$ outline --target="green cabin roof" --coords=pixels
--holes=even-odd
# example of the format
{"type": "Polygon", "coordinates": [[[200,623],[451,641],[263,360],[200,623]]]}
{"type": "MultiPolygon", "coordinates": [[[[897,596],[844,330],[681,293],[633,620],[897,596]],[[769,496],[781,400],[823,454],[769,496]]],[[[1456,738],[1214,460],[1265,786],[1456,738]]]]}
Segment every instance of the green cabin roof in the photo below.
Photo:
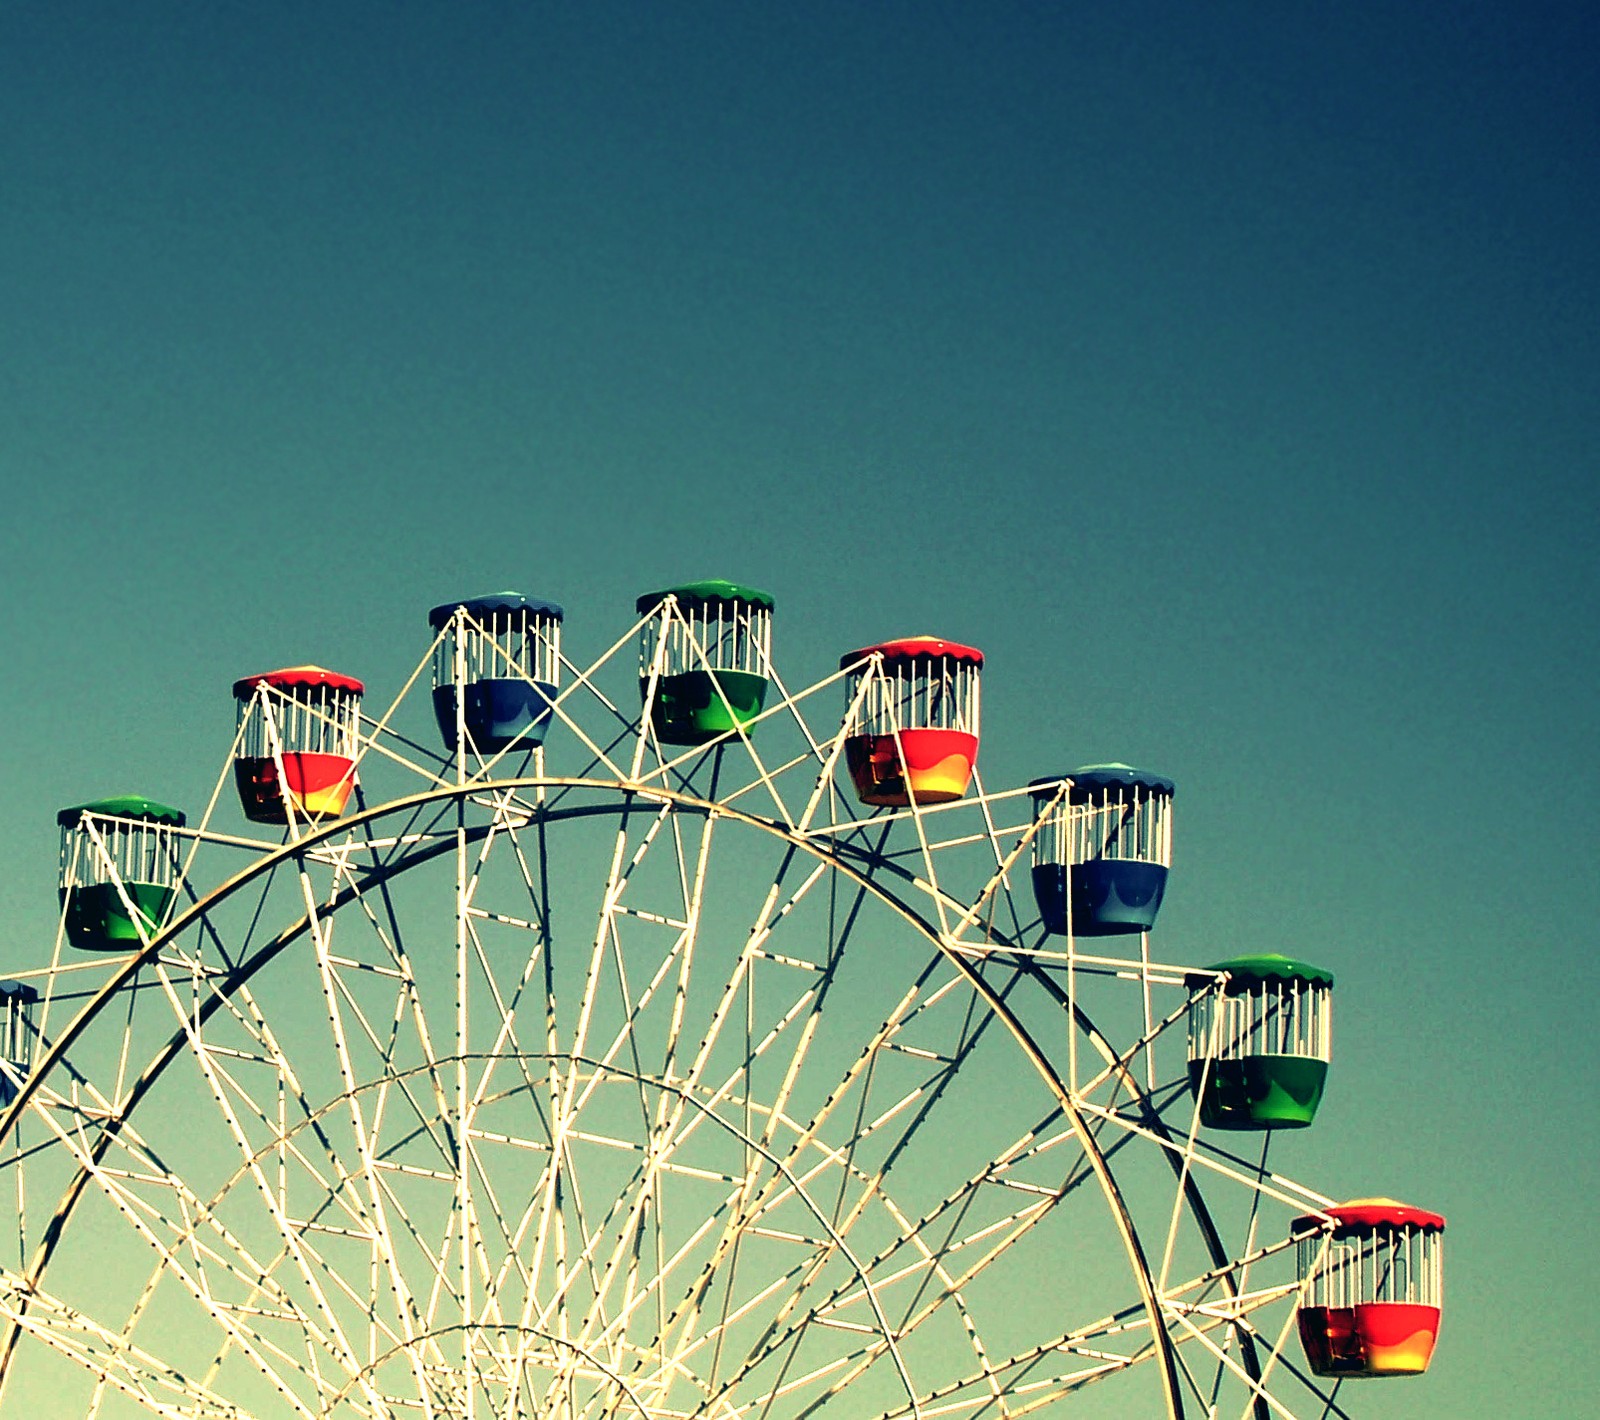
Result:
{"type": "MultiPolygon", "coordinates": [[[[1226,973],[1230,976],[1229,990],[1243,989],[1272,981],[1306,981],[1331,988],[1335,982],[1331,972],[1306,962],[1279,954],[1255,954],[1233,958],[1213,964],[1207,969],[1211,973],[1226,973]]],[[[1185,983],[1192,988],[1207,985],[1213,978],[1206,975],[1194,974],[1185,983]]]]}
{"type": "Polygon", "coordinates": [[[641,614],[651,611],[658,606],[669,596],[675,596],[681,604],[700,605],[712,602],[750,602],[771,612],[775,607],[774,599],[769,593],[755,588],[719,579],[709,579],[676,585],[643,594],[636,600],[636,611],[641,614]]]}
{"type": "Polygon", "coordinates": [[[100,816],[139,819],[180,827],[186,825],[186,815],[180,810],[137,795],[115,796],[70,807],[57,812],[57,824],[62,827],[72,827],[86,812],[100,816]]]}

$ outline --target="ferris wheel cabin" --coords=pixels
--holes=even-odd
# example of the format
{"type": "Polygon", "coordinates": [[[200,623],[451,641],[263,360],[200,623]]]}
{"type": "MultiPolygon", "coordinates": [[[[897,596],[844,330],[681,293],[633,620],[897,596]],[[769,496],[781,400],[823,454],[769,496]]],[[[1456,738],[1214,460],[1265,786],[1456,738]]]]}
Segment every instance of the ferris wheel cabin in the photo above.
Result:
{"type": "Polygon", "coordinates": [[[1189,977],[1188,1072],[1203,1126],[1222,1130],[1256,1130],[1305,1127],[1312,1123],[1323,1094],[1330,1058],[1332,973],[1282,955],[1264,954],[1230,959],[1189,977]]]}
{"type": "Polygon", "coordinates": [[[290,819],[314,821],[342,816],[353,787],[360,704],[364,689],[361,681],[315,666],[300,666],[242,678],[233,684],[240,730],[234,765],[236,783],[245,816],[255,823],[284,824],[290,819]]]}
{"type": "Polygon", "coordinates": [[[1068,775],[1031,781],[1035,803],[1044,818],[1034,842],[1032,877],[1036,901],[1046,930],[1060,935],[1099,936],[1141,933],[1153,928],[1162,900],[1171,862],[1173,781],[1122,764],[1082,767],[1068,775]],[[1066,794],[1059,792],[1063,780],[1068,781],[1066,794]]]}
{"type": "Polygon", "coordinates": [[[32,1013],[40,998],[38,990],[29,984],[13,980],[0,981],[0,1061],[5,1066],[0,1071],[0,1106],[8,1105],[17,1095],[17,1080],[24,1079],[31,1073],[34,1041],[37,1036],[32,1013]]]}
{"type": "Polygon", "coordinates": [[[434,634],[432,705],[445,745],[452,753],[458,747],[458,724],[472,752],[492,756],[519,743],[526,749],[543,744],[559,685],[562,606],[511,592],[436,606],[428,615],[434,634]],[[458,716],[457,681],[464,687],[458,716]]]}
{"type": "Polygon", "coordinates": [[[1322,1216],[1311,1214],[1296,1219],[1298,1269],[1302,1288],[1297,1324],[1307,1360],[1314,1374],[1331,1377],[1378,1377],[1422,1374],[1428,1368],[1441,1322],[1443,1216],[1386,1199],[1365,1199],[1330,1207],[1331,1230],[1322,1216]]]}
{"type": "Polygon", "coordinates": [[[133,949],[161,927],[175,898],[179,864],[176,830],[186,826],[183,812],[139,796],[119,796],[60,810],[56,820],[61,831],[59,893],[68,943],[83,950],[124,951],[133,949]]]}
{"type": "Polygon", "coordinates": [[[764,591],[713,578],[642,594],[636,601],[636,611],[647,618],[640,628],[639,669],[641,694],[657,739],[669,745],[698,746],[745,727],[761,713],[769,683],[773,598],[764,591]]]}
{"type": "Polygon", "coordinates": [[[867,805],[901,807],[951,802],[966,795],[979,749],[980,682],[984,656],[978,649],[926,635],[890,641],[853,651],[841,658],[840,669],[846,671],[847,723],[845,759],[859,800],[867,805]]]}

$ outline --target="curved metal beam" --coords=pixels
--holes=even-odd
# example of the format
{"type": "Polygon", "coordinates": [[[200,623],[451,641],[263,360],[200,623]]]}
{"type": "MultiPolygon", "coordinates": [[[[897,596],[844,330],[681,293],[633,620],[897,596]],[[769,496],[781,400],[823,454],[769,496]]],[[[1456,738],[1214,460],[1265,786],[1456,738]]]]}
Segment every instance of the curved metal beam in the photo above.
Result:
{"type": "MultiPolygon", "coordinates": [[[[562,776],[529,776],[496,781],[436,786],[329,822],[261,858],[207,893],[119,966],[56,1040],[0,1118],[0,1141],[15,1128],[40,1084],[110,1001],[167,945],[244,887],[335,837],[393,816],[467,801],[478,794],[568,789],[626,796],[733,821],[782,840],[840,872],[884,904],[933,944],[1009,1032],[1053,1096],[1077,1137],[1109,1207],[1148,1318],[1168,1420],[1185,1420],[1175,1343],[1167,1330],[1152,1271],[1125,1199],[1104,1154],[1062,1078],[1036,1040],[967,957],[949,947],[937,925],[858,866],[858,860],[885,869],[938,901],[943,895],[898,866],[829,839],[824,842],[747,811],[654,784],[562,776]]],[[[427,850],[409,850],[388,865],[379,864],[337,895],[322,914],[335,911],[362,890],[442,853],[456,851],[459,840],[454,831],[427,850]]],[[[221,1005],[222,993],[234,990],[312,925],[309,913],[215,983],[207,1018],[221,1005]]],[[[82,1170],[56,1209],[23,1280],[31,1287],[38,1281],[89,1178],[82,1170]]],[[[127,1095],[129,1112],[181,1048],[188,1034],[180,1029],[151,1061],[127,1095]]],[[[528,819],[551,823],[574,817],[620,812],[622,805],[578,806],[529,811],[528,819]]],[[[14,1322],[0,1348],[0,1396],[21,1329],[14,1322]]],[[[119,1120],[111,1120],[94,1148],[97,1163],[110,1145],[119,1120]]],[[[484,823],[466,831],[476,843],[494,827],[484,823]]]]}

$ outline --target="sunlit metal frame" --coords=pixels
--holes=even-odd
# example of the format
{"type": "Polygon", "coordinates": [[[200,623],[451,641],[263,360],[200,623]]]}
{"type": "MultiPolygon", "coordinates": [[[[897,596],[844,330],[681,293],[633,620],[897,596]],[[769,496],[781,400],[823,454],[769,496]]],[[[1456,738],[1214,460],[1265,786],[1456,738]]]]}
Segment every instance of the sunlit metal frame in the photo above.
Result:
{"type": "MultiPolygon", "coordinates": [[[[1184,1011],[1153,1012],[1153,992],[1180,985],[1188,968],[1152,963],[1143,938],[1136,958],[1055,950],[1009,883],[1056,803],[1023,790],[974,795],[960,804],[862,814],[838,788],[842,728],[811,729],[802,711],[814,695],[826,706],[843,672],[791,696],[782,688],[753,724],[735,727],[719,744],[670,754],[650,733],[649,688],[661,674],[662,639],[644,673],[647,703],[633,718],[599,690],[600,672],[636,639],[638,623],[590,667],[569,669],[553,713],[590,760],[580,775],[548,775],[541,749],[519,770],[456,756],[448,762],[392,731],[397,708],[437,653],[442,633],[385,715],[370,722],[354,752],[403,771],[424,787],[366,807],[336,822],[289,822],[281,845],[221,832],[212,822],[227,771],[199,829],[184,831],[194,846],[249,851],[254,861],[193,901],[136,952],[103,964],[74,963],[58,951],[40,979],[45,1006],[38,1060],[0,1119],[0,1140],[21,1189],[24,1121],[45,1124],[47,1143],[75,1160],[76,1174],[35,1229],[32,1254],[0,1275],[0,1317],[9,1322],[0,1356],[0,1387],[24,1338],[35,1338],[94,1373],[96,1399],[115,1390],[158,1414],[204,1414],[225,1403],[148,1354],[125,1334],[49,1293],[49,1265],[91,1187],[116,1201],[176,1276],[203,1225],[192,1220],[182,1246],[163,1240],[139,1212],[146,1207],[111,1162],[119,1149],[144,1157],[135,1111],[175,1059],[199,1060],[222,1109],[234,1085],[205,1044],[206,1023],[228,1013],[255,1020],[249,984],[281,953],[304,942],[317,957],[336,1034],[371,1022],[339,1022],[344,963],[331,947],[332,922],[427,862],[455,860],[458,979],[471,971],[473,866],[492,839],[528,836],[530,870],[545,873],[545,838],[576,818],[604,815],[648,825],[636,851],[698,835],[700,871],[718,823],[756,831],[815,865],[797,894],[774,880],[756,941],[818,881],[840,883],[878,903],[927,944],[1031,1065],[1083,1155],[1081,1178],[1097,1184],[1124,1252],[1131,1288],[1127,1306],[1087,1327],[1045,1338],[1037,1353],[1077,1356],[1081,1369],[1048,1391],[999,1396],[1000,1364],[991,1373],[995,1414],[1015,1417],[1143,1362],[1154,1364],[1167,1416],[1185,1416],[1185,1396],[1206,1407],[1228,1379],[1251,1416],[1291,1415],[1271,1376],[1290,1371],[1326,1416],[1345,1413],[1283,1354],[1291,1319],[1273,1336],[1258,1331],[1256,1315],[1293,1299],[1297,1282],[1250,1288],[1250,1271],[1292,1244],[1256,1237],[1257,1203],[1323,1209],[1331,1200],[1199,1138],[1193,1118],[1173,1123],[1173,1092],[1154,1067],[1158,1044],[1180,1036],[1184,1011]],[[239,956],[217,941],[213,959],[182,947],[221,909],[283,872],[302,881],[304,912],[239,956]],[[166,1000],[178,1024],[147,1060],[118,1060],[114,1080],[94,1080],[79,1069],[76,1046],[146,992],[166,1000]],[[1142,1238],[1110,1161],[1129,1144],[1160,1151],[1177,1179],[1166,1237],[1142,1238]],[[1114,1047],[1085,1010],[1085,989],[1113,990],[1120,979],[1143,992],[1143,1032],[1130,1046],[1114,1047]],[[1253,1199],[1247,1237],[1227,1246],[1199,1187],[1203,1176],[1253,1199]],[[1011,999],[1022,988],[1059,1006],[1072,1049],[1038,1035],[1011,999]],[[1197,1230],[1213,1266],[1181,1282],[1169,1277],[1176,1236],[1185,1223],[1197,1230]],[[757,750],[757,723],[770,720],[799,730],[788,759],[767,763],[757,750]],[[1208,1358],[1209,1381],[1183,1355],[1187,1347],[1208,1358]],[[1078,1038],[1101,1064],[1079,1068],[1078,1038]]],[[[349,1340],[318,1342],[351,1358],[345,1389],[360,1413],[388,1414],[349,1340]]],[[[603,1361],[549,1324],[512,1328],[535,1342],[604,1370],[603,1361]]],[[[620,829],[605,889],[606,914],[623,910],[629,873],[620,829]]],[[[908,1374],[909,1406],[883,1416],[960,1414],[947,1394],[918,1395],[908,1374]]],[[[242,1354],[255,1345],[235,1314],[213,1308],[218,1333],[242,1354]]],[[[881,1315],[863,1354],[895,1358],[896,1330],[881,1315]]],[[[436,1325],[430,1310],[425,1330],[402,1341],[423,1351],[469,1323],[436,1325]]],[[[468,1060],[439,1051],[437,1074],[448,1060],[459,1101],[471,1096],[468,1060]]],[[[174,1211],[204,1217],[205,1204],[171,1180],[174,1211]]],[[[468,1169],[459,1169],[460,1218],[475,1217],[468,1169]]],[[[474,1266],[465,1222],[459,1239],[464,1293],[474,1266]]],[[[697,1109],[682,1085],[663,1076],[652,1087],[697,1109]]],[[[578,1089],[585,1055],[567,1049],[568,1089],[578,1089]]],[[[643,1415],[655,1415],[620,1375],[618,1392],[643,1415]]],[[[388,1243],[389,1285],[406,1287],[394,1247],[388,1243]]],[[[608,947],[609,922],[599,922],[592,947],[598,961],[608,947]]],[[[696,912],[703,876],[685,894],[685,920],[696,912]]],[[[728,1403],[705,1414],[756,1414],[728,1403]]],[[[274,1068],[291,1075],[294,1060],[278,1054],[274,1068]]],[[[1020,1370],[1038,1360],[1014,1356],[1004,1364],[1020,1370]]],[[[465,991],[455,1031],[465,1040],[465,991]]],[[[763,1141],[752,1132],[743,1143],[758,1155],[763,1141]]],[[[352,1161],[375,1174],[374,1157],[352,1161]]]]}

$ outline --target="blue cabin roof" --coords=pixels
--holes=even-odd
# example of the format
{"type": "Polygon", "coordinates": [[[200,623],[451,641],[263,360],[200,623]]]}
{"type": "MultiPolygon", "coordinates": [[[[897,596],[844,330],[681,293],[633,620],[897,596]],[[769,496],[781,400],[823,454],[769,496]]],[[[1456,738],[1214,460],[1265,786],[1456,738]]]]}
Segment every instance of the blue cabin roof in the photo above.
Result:
{"type": "Polygon", "coordinates": [[[1172,797],[1175,791],[1174,783],[1170,779],[1123,764],[1107,764],[1081,767],[1067,773],[1030,780],[1030,789],[1052,790],[1065,779],[1073,781],[1069,796],[1071,802],[1085,803],[1099,792],[1114,788],[1142,788],[1154,794],[1172,797]]]}
{"type": "Polygon", "coordinates": [[[495,612],[508,613],[523,612],[529,620],[542,619],[560,622],[564,617],[564,610],[560,605],[552,602],[528,597],[512,590],[446,603],[432,608],[429,613],[429,625],[435,630],[442,628],[457,610],[463,607],[472,617],[482,619],[495,612]]]}

